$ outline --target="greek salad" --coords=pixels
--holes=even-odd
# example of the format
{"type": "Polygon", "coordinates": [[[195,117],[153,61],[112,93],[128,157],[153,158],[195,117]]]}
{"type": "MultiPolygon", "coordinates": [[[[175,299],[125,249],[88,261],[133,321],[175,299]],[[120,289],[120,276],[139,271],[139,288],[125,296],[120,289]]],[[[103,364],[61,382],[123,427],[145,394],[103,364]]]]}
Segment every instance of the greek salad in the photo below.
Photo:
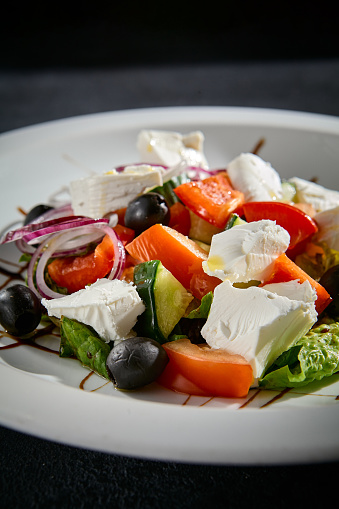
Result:
{"type": "Polygon", "coordinates": [[[252,387],[281,389],[303,385],[332,375],[339,370],[339,191],[327,189],[316,182],[295,177],[286,179],[254,150],[240,154],[221,168],[211,168],[204,152],[204,134],[198,131],[185,134],[169,131],[141,130],[136,141],[141,161],[69,182],[69,201],[56,206],[51,203],[37,205],[26,214],[22,226],[3,235],[0,244],[14,242],[21,252],[21,260],[27,263],[26,283],[7,286],[0,293],[0,324],[9,336],[32,339],[42,323],[51,322],[60,330],[60,357],[76,358],[85,366],[111,382],[119,390],[134,390],[154,382],[174,391],[193,395],[244,398],[252,387]]]}

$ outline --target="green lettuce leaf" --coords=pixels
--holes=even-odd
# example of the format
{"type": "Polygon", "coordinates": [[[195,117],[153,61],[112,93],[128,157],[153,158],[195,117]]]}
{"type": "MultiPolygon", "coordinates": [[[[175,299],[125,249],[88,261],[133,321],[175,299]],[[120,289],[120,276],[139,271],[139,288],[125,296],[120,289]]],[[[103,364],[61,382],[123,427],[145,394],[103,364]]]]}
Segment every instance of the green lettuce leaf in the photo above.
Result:
{"type": "Polygon", "coordinates": [[[191,319],[197,319],[195,318],[203,319],[207,319],[209,313],[213,298],[213,292],[210,292],[203,296],[199,307],[191,311],[186,317],[186,318],[191,319]]]}
{"type": "Polygon", "coordinates": [[[320,278],[327,270],[336,265],[339,264],[339,251],[329,248],[325,242],[320,242],[313,245],[320,248],[319,250],[315,249],[309,249],[304,252],[296,257],[295,263],[314,279],[319,280],[320,278]]]}
{"type": "Polygon", "coordinates": [[[61,340],[59,353],[61,357],[76,357],[82,364],[105,378],[109,379],[106,367],[106,360],[110,350],[110,346],[101,339],[93,329],[75,320],[62,317],[60,321],[61,340]]]}
{"type": "Polygon", "coordinates": [[[291,388],[306,385],[311,382],[317,380],[330,376],[339,370],[339,322],[334,322],[330,323],[323,323],[312,329],[304,336],[292,347],[277,358],[273,364],[266,372],[260,382],[260,386],[269,389],[291,388]]]}

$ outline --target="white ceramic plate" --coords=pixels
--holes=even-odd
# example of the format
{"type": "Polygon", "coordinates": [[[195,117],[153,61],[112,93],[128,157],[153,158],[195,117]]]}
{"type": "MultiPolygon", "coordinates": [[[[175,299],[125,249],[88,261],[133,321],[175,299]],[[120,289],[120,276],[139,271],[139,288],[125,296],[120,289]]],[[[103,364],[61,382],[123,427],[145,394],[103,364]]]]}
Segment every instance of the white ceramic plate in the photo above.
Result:
{"type": "MultiPolygon", "coordinates": [[[[153,459],[206,463],[262,465],[339,460],[339,437],[337,426],[339,415],[339,374],[325,381],[283,394],[273,391],[251,391],[247,400],[207,399],[177,394],[154,385],[132,393],[119,392],[96,375],[90,376],[80,389],[81,383],[89,373],[77,361],[60,358],[53,353],[26,346],[0,350],[0,421],[2,425],[44,438],[76,446],[113,453],[153,459]]],[[[321,185],[338,189],[339,141],[339,118],[294,112],[256,109],[199,107],[150,109],[99,114],[53,122],[14,131],[0,136],[0,219],[2,228],[23,218],[16,207],[27,209],[46,200],[54,192],[90,171],[104,172],[116,165],[139,161],[135,138],[142,128],[174,130],[184,132],[199,129],[205,133],[205,152],[211,167],[221,167],[242,151],[250,151],[262,136],[267,140],[260,154],[274,166],[283,177],[299,176],[303,178],[319,177],[321,185]]],[[[20,270],[16,263],[19,255],[12,244],[0,249],[1,266],[11,271],[20,270]]],[[[39,343],[58,346],[57,337],[42,338],[39,343]]],[[[1,345],[8,344],[8,338],[1,338],[1,345]]],[[[1,284],[7,282],[3,274],[1,284]]]]}

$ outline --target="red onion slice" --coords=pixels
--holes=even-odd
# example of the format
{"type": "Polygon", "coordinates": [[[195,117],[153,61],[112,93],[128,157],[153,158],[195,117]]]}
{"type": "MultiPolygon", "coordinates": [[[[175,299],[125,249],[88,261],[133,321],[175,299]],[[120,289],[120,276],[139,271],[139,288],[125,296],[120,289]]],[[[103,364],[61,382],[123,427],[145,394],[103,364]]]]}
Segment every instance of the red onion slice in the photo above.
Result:
{"type": "Polygon", "coordinates": [[[25,243],[31,244],[36,243],[38,239],[40,241],[46,236],[60,231],[96,223],[108,223],[108,219],[100,218],[102,219],[93,219],[82,216],[66,216],[64,217],[49,220],[42,223],[31,223],[18,229],[7,232],[0,240],[0,244],[4,244],[22,239],[25,243]]]}
{"type": "Polygon", "coordinates": [[[70,216],[74,215],[73,209],[71,204],[68,204],[54,208],[51,209],[45,212],[41,215],[29,223],[31,224],[42,223],[49,220],[70,216]]]}
{"type": "Polygon", "coordinates": [[[50,299],[62,297],[64,295],[51,290],[45,282],[44,274],[46,265],[49,259],[62,250],[67,243],[73,238],[75,233],[79,233],[84,241],[86,235],[98,234],[98,229],[101,233],[101,236],[108,234],[112,241],[114,248],[114,260],[112,269],[107,279],[119,278],[125,265],[125,249],[119,237],[107,224],[101,223],[97,223],[78,227],[78,232],[70,231],[58,233],[48,237],[36,250],[31,259],[27,272],[27,278],[29,286],[40,299],[42,297],[50,299]],[[36,288],[33,279],[34,269],[37,262],[36,273],[36,288]]]}

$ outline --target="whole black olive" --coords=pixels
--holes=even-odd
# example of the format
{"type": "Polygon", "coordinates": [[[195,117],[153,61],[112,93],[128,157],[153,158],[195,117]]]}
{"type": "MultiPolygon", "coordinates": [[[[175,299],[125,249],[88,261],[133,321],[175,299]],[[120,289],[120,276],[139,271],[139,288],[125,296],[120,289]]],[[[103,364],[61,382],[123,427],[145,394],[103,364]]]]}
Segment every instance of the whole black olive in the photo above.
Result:
{"type": "Polygon", "coordinates": [[[33,331],[38,325],[41,319],[41,313],[42,313],[40,300],[29,288],[21,284],[16,284],[5,289],[0,292],[0,323],[7,332],[15,336],[23,336],[33,331]]]}
{"type": "Polygon", "coordinates": [[[131,390],[139,388],[151,383],[158,378],[166,366],[169,360],[166,352],[162,346],[157,342],[149,338],[141,337],[134,337],[124,340],[113,347],[106,360],[106,366],[109,377],[118,389],[131,390]]]}
{"type": "Polygon", "coordinates": [[[29,224],[37,218],[46,212],[52,209],[53,208],[49,206],[44,204],[40,204],[35,206],[27,213],[23,225],[25,226],[29,224]]]}
{"type": "Polygon", "coordinates": [[[141,195],[137,197],[128,204],[125,214],[124,222],[127,227],[133,229],[136,233],[138,235],[153,225],[159,223],[166,225],[168,225],[170,218],[170,212],[169,207],[164,197],[158,193],[150,192],[141,195]]]}
{"type": "Polygon", "coordinates": [[[327,291],[329,293],[333,300],[325,310],[328,314],[334,318],[339,317],[339,265],[335,265],[326,271],[320,279],[319,282],[327,291]]]}

